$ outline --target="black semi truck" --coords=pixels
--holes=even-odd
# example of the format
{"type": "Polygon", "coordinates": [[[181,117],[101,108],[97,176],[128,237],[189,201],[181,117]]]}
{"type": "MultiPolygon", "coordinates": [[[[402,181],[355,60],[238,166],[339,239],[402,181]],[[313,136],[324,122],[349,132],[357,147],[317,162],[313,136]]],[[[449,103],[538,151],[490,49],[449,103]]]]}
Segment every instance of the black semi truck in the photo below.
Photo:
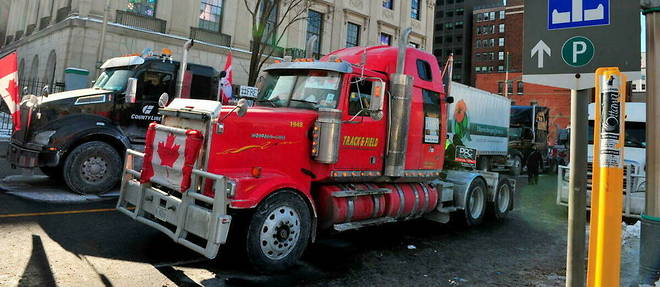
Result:
{"type": "Polygon", "coordinates": [[[512,173],[518,175],[522,172],[526,165],[528,157],[532,152],[537,151],[541,154],[543,160],[541,164],[540,170],[550,170],[556,167],[556,163],[552,158],[548,156],[549,150],[548,142],[549,124],[549,108],[536,105],[530,106],[511,106],[509,136],[508,152],[510,160],[512,161],[511,168],[512,173]]]}
{"type": "Polygon", "coordinates": [[[40,168],[43,173],[54,179],[62,180],[74,192],[84,194],[99,194],[111,190],[119,181],[123,165],[124,153],[127,148],[137,148],[144,144],[146,129],[150,122],[160,121],[158,99],[172,99],[180,92],[183,97],[217,100],[220,72],[209,66],[187,64],[183,79],[179,80],[181,63],[175,61],[168,55],[133,55],[108,59],[101,67],[102,72],[91,88],[51,94],[44,92],[41,96],[25,95],[20,103],[21,129],[13,133],[7,156],[13,168],[40,168]],[[161,97],[165,92],[169,96],[161,97]]]}

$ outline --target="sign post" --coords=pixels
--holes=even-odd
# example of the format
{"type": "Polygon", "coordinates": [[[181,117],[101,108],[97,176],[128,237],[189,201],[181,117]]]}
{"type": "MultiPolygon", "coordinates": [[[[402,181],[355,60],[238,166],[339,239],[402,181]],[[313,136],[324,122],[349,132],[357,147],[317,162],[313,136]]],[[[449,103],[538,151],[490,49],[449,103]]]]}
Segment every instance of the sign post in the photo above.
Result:
{"type": "Polygon", "coordinates": [[[618,68],[601,68],[596,71],[596,91],[600,92],[596,100],[594,135],[594,148],[592,186],[591,222],[590,229],[587,286],[619,286],[620,276],[621,242],[621,228],[623,197],[623,158],[625,127],[625,111],[626,77],[619,72],[618,68]]]}
{"type": "Polygon", "coordinates": [[[588,90],[594,87],[596,77],[594,72],[597,68],[606,66],[617,67],[631,80],[641,78],[640,68],[641,50],[639,46],[640,41],[639,2],[627,0],[537,0],[525,2],[524,20],[523,67],[523,81],[529,83],[571,89],[571,127],[568,240],[567,253],[567,277],[566,286],[585,286],[584,256],[585,252],[587,135],[586,128],[588,121],[588,90]]]}

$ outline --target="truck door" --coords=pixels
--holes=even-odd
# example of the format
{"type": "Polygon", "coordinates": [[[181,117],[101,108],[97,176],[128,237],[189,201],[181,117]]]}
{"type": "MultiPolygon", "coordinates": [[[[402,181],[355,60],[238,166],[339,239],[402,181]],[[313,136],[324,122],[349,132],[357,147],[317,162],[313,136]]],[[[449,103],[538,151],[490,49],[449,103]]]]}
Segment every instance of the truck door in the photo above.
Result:
{"type": "Polygon", "coordinates": [[[171,100],[174,96],[172,93],[175,83],[174,77],[175,73],[174,65],[169,63],[162,63],[156,62],[149,65],[147,69],[139,70],[134,77],[138,79],[136,103],[120,103],[119,107],[116,111],[120,124],[120,126],[129,137],[132,142],[144,142],[147,125],[154,121],[159,122],[161,117],[158,113],[158,99],[164,93],[168,93],[171,100]]]}
{"type": "MultiPolygon", "coordinates": [[[[335,166],[336,170],[359,171],[371,171],[382,172],[383,166],[384,151],[386,142],[386,116],[379,120],[372,119],[366,108],[369,107],[373,84],[373,80],[356,77],[348,77],[350,86],[342,104],[343,108],[341,136],[339,151],[339,160],[335,166]]],[[[388,110],[385,106],[384,111],[388,110]]]]}

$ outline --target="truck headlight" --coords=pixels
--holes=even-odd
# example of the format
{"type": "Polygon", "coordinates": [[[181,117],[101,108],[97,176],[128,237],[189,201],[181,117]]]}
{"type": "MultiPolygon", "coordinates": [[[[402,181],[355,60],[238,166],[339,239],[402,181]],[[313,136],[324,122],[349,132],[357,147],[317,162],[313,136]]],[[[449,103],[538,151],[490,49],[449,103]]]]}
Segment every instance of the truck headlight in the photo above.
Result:
{"type": "Polygon", "coordinates": [[[56,133],[56,131],[43,131],[43,132],[36,133],[38,134],[33,138],[33,142],[34,142],[41,145],[47,145],[49,142],[52,135],[56,133]]]}

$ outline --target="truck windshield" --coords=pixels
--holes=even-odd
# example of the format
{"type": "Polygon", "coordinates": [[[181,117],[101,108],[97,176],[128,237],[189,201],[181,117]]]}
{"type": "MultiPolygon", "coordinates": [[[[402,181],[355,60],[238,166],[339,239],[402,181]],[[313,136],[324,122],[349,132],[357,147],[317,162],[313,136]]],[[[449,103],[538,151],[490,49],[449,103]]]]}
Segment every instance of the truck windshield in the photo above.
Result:
{"type": "Polygon", "coordinates": [[[335,72],[314,70],[312,71],[270,71],[262,80],[259,87],[259,93],[257,97],[256,104],[260,106],[283,107],[306,109],[331,108],[336,108],[339,99],[341,78],[339,73],[335,72]]]}
{"type": "MultiPolygon", "coordinates": [[[[645,122],[625,122],[625,147],[646,148],[645,122]]],[[[589,121],[588,138],[589,144],[593,144],[594,123],[593,119],[589,121]]]]}
{"type": "Polygon", "coordinates": [[[110,69],[103,71],[96,81],[93,87],[94,88],[116,91],[122,91],[125,89],[128,79],[133,73],[132,69],[120,68],[115,69],[110,69]]]}

